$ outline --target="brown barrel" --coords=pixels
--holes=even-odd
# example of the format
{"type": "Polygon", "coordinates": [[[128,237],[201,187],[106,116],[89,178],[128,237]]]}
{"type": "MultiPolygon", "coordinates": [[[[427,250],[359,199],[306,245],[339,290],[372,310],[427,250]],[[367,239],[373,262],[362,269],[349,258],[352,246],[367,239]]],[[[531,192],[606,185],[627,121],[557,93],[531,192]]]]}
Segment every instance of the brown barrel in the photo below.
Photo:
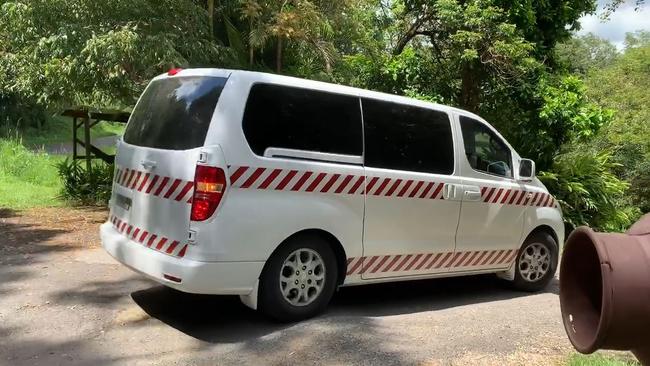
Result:
{"type": "Polygon", "coordinates": [[[591,353],[599,349],[631,350],[644,365],[650,365],[650,214],[644,216],[624,234],[606,233],[597,233],[587,227],[579,227],[571,233],[564,248],[560,270],[560,300],[564,327],[573,346],[581,353],[591,353]]]}

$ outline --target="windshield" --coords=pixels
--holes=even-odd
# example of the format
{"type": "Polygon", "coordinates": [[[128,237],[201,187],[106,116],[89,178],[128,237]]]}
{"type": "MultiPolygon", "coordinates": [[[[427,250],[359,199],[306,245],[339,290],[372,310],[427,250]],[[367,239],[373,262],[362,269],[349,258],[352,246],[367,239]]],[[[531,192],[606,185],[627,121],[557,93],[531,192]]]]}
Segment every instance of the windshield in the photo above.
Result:
{"type": "Polygon", "coordinates": [[[203,146],[212,116],[220,95],[227,79],[219,77],[189,76],[191,77],[174,77],[153,81],[146,89],[131,116],[124,135],[124,141],[129,144],[154,148],[174,150],[185,150],[203,146]]]}

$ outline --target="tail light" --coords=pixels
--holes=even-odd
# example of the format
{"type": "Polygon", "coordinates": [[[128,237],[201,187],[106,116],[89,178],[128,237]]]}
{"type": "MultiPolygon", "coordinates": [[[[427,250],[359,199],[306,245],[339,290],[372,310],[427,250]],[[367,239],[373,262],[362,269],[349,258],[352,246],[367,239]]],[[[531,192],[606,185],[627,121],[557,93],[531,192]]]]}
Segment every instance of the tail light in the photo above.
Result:
{"type": "Polygon", "coordinates": [[[226,179],[224,171],[217,167],[197,165],[195,173],[195,188],[192,201],[191,220],[196,221],[202,221],[206,220],[212,216],[216,210],[225,192],[226,184],[226,179]]]}

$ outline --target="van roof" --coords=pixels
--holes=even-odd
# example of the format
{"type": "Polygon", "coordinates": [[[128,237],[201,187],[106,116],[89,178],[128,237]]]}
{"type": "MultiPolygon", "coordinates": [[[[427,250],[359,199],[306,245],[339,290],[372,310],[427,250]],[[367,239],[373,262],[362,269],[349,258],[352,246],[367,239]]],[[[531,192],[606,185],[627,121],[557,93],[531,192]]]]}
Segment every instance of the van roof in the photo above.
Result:
{"type": "MultiPolygon", "coordinates": [[[[279,84],[313,89],[363,97],[386,100],[404,104],[426,107],[447,111],[455,111],[478,119],[483,120],[481,117],[462,109],[445,105],[423,101],[417,99],[391,94],[331,83],[289,76],[260,72],[230,69],[206,68],[196,68],[192,69],[184,69],[179,73],[174,75],[186,76],[190,76],[194,75],[226,77],[237,75],[238,80],[245,80],[251,83],[261,82],[279,84]]],[[[154,79],[161,79],[169,77],[173,77],[166,73],[158,76],[154,79]]]]}

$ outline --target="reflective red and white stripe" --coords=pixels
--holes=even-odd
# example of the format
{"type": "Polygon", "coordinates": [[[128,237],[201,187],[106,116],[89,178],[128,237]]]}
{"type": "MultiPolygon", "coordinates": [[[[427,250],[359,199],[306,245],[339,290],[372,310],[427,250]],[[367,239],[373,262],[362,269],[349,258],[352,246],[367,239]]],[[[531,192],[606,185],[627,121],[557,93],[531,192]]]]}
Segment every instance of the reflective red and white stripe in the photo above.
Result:
{"type": "Polygon", "coordinates": [[[167,199],[180,202],[191,203],[193,192],[194,182],[180,179],[127,168],[117,167],[117,171],[115,175],[115,183],[129,189],[167,199]]]}
{"type": "Polygon", "coordinates": [[[549,194],[544,192],[531,192],[523,190],[494,187],[481,187],[481,193],[483,202],[497,204],[522,205],[526,206],[547,207],[556,207],[556,200],[549,194]]]}
{"type": "Polygon", "coordinates": [[[125,235],[130,239],[139,243],[146,247],[160,252],[169,255],[180,258],[184,257],[187,250],[188,244],[181,244],[180,241],[175,240],[159,235],[150,232],[138,227],[131,225],[115,216],[111,216],[109,219],[115,228],[121,233],[125,235]]]}
{"type": "MultiPolygon", "coordinates": [[[[239,166],[229,166],[230,181],[233,188],[322,193],[347,194],[367,194],[373,196],[431,199],[443,199],[442,193],[445,183],[396,178],[378,177],[346,174],[291,170],[274,168],[239,166]]],[[[496,204],[523,205],[542,207],[554,207],[556,203],[555,199],[549,194],[541,192],[530,192],[523,190],[494,187],[481,187],[483,202],[496,204]]]]}
{"type": "Polygon", "coordinates": [[[260,167],[256,168],[242,166],[238,167],[230,167],[230,180],[232,188],[251,189],[263,189],[283,191],[346,194],[364,194],[388,197],[421,198],[427,198],[431,199],[442,198],[443,183],[396,178],[366,177],[358,175],[278,169],[260,167]]]}
{"type": "Polygon", "coordinates": [[[470,269],[474,267],[507,267],[515,260],[518,250],[475,251],[436,253],[408,254],[376,256],[349,258],[347,262],[347,275],[370,273],[398,272],[402,273],[415,272],[427,273],[442,268],[459,268],[470,269]]]}

